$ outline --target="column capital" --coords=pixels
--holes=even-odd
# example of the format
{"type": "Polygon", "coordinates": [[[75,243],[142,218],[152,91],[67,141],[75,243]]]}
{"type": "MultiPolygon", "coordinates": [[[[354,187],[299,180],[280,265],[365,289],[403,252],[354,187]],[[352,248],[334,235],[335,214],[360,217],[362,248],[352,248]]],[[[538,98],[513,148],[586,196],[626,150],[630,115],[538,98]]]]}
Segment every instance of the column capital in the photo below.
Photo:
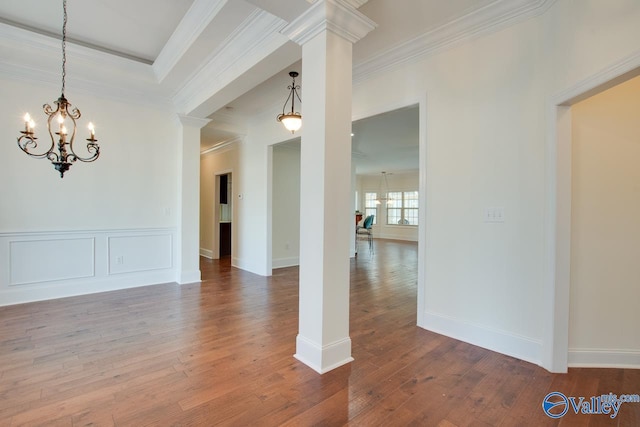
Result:
{"type": "Polygon", "coordinates": [[[212,119],[205,119],[186,115],[178,114],[177,117],[180,123],[184,126],[196,128],[200,129],[206,126],[212,119]]]}
{"type": "Polygon", "coordinates": [[[376,27],[374,22],[353,7],[353,0],[319,0],[301,15],[281,30],[281,33],[300,45],[304,45],[308,41],[323,31],[328,30],[340,36],[351,43],[355,43],[376,27]]]}

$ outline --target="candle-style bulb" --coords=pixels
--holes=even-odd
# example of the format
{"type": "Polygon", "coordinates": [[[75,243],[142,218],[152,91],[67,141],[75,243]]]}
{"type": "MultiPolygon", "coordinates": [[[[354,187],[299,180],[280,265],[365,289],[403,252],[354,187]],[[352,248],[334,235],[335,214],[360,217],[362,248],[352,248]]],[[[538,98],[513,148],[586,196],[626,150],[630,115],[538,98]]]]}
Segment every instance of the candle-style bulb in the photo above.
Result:
{"type": "Polygon", "coordinates": [[[92,122],[89,122],[88,124],[88,128],[90,132],[90,137],[93,139],[95,136],[95,128],[92,122]]]}
{"type": "Polygon", "coordinates": [[[24,117],[25,127],[25,133],[30,133],[35,125],[34,121],[31,118],[29,114],[30,113],[26,113],[24,117]]]}
{"type": "Polygon", "coordinates": [[[60,129],[60,133],[61,135],[65,135],[67,134],[67,130],[65,126],[63,124],[60,129]]]}
{"type": "Polygon", "coordinates": [[[60,114],[59,113],[57,120],[59,124],[65,123],[64,122],[64,117],[60,114]]]}

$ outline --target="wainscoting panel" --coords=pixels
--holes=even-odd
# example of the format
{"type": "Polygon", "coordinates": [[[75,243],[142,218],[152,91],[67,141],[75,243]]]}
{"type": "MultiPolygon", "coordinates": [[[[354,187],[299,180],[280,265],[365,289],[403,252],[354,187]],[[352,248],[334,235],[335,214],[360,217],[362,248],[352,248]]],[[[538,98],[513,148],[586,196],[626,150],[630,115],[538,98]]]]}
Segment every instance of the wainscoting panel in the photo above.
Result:
{"type": "Polygon", "coordinates": [[[62,231],[48,232],[18,232],[0,233],[0,306],[100,292],[176,281],[176,230],[172,228],[152,229],[62,231]]]}
{"type": "Polygon", "coordinates": [[[9,286],[21,285],[42,282],[92,277],[95,273],[95,238],[73,238],[61,239],[13,241],[9,241],[9,256],[10,260],[9,269],[10,274],[9,286]]]}
{"type": "Polygon", "coordinates": [[[123,236],[115,237],[109,237],[108,243],[109,247],[109,274],[115,274],[128,273],[142,271],[172,268],[172,253],[171,234],[159,234],[157,235],[123,236]]]}

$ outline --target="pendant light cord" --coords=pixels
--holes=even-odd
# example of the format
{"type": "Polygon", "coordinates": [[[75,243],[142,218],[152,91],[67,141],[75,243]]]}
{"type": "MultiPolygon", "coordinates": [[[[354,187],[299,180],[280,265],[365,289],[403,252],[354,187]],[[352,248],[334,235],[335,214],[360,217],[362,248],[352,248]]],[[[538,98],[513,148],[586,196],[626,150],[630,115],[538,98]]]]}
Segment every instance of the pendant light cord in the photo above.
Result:
{"type": "Polygon", "coordinates": [[[65,87],[66,73],[66,37],[67,15],[67,1],[63,0],[63,18],[62,41],[62,97],[64,98],[65,87]]]}

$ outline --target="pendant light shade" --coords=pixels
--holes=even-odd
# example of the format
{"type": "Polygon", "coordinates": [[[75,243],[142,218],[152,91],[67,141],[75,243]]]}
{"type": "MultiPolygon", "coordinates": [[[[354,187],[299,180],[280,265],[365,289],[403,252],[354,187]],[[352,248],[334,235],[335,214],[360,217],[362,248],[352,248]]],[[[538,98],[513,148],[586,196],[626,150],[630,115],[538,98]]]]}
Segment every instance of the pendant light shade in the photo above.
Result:
{"type": "Polygon", "coordinates": [[[289,94],[284,104],[282,114],[277,115],[277,120],[283,124],[287,130],[293,133],[301,128],[302,122],[302,117],[300,113],[295,111],[295,99],[297,98],[301,104],[301,100],[298,91],[301,87],[296,84],[295,78],[298,77],[299,73],[295,71],[290,71],[289,75],[292,79],[292,84],[288,86],[289,94]],[[290,99],[291,101],[291,112],[285,113],[286,106],[290,99]]]}

